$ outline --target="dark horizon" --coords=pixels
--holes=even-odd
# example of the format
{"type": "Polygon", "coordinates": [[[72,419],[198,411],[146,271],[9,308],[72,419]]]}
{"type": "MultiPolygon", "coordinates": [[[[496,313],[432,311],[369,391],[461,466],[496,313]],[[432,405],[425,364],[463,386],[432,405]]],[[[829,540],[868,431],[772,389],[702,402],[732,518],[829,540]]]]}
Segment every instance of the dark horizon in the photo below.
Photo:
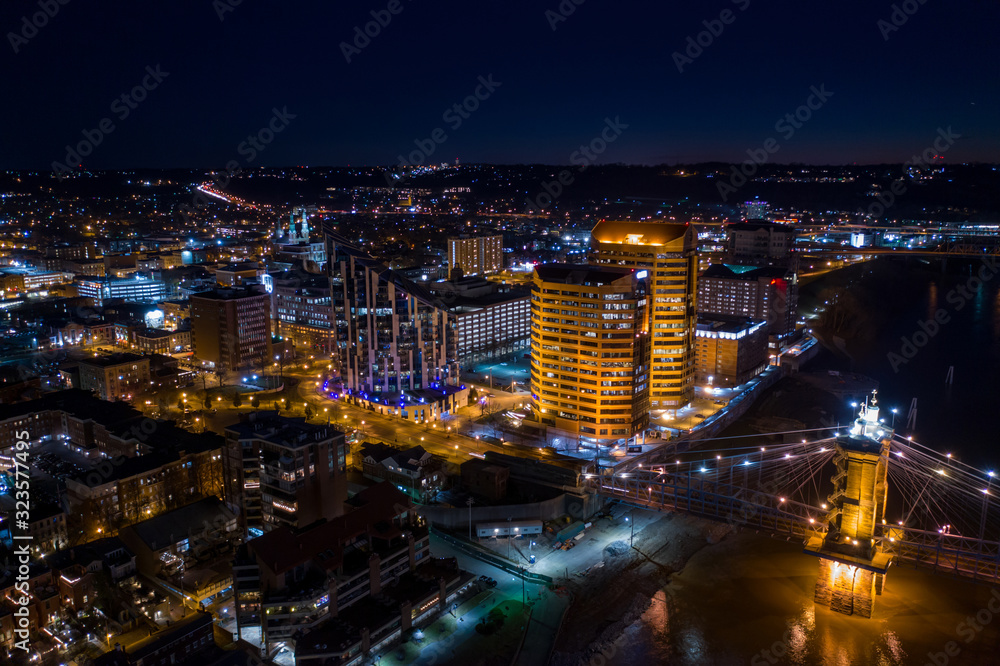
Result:
{"type": "Polygon", "coordinates": [[[37,2],[1,8],[2,54],[9,89],[15,92],[0,169],[49,170],[89,135],[96,140],[82,164],[95,169],[222,167],[232,159],[247,167],[263,164],[399,165],[399,157],[416,163],[567,164],[579,146],[598,139],[609,121],[622,126],[589,163],[665,164],[738,163],[773,140],[769,161],[821,165],[898,164],[931,146],[940,129],[951,128],[962,137],[944,156],[946,163],[1000,163],[1000,47],[993,34],[1000,10],[994,2],[916,3],[913,13],[897,14],[894,3],[847,2],[832,6],[774,6],[752,0],[720,0],[712,5],[611,7],[594,2],[514,2],[494,7],[445,2],[427,6],[405,0],[340,5],[294,0],[276,8],[242,0],[155,2],[96,11],[79,3],[54,1],[47,16],[37,2]],[[280,128],[260,150],[239,146],[275,121],[280,128]]]}
{"type": "MultiPolygon", "coordinates": [[[[363,169],[394,171],[400,168],[395,165],[385,164],[256,164],[239,167],[238,172],[248,172],[264,169],[299,169],[318,170],[363,169]]],[[[646,168],[711,167],[715,168],[737,166],[747,161],[733,162],[713,160],[693,162],[628,163],[622,162],[610,162],[596,163],[589,168],[646,168]]],[[[837,169],[897,167],[906,165],[906,160],[891,162],[820,163],[798,162],[768,162],[761,166],[767,170],[795,167],[837,169]]],[[[175,166],[132,166],[117,168],[90,168],[85,164],[76,171],[95,173],[122,173],[132,171],[225,171],[225,165],[175,166]]],[[[459,167],[515,167],[538,168],[575,168],[572,163],[516,162],[460,162],[459,167]]],[[[934,165],[940,167],[1000,167],[1000,158],[996,161],[971,161],[951,163],[945,161],[934,165]]],[[[52,169],[6,168],[3,173],[33,173],[42,174],[51,173],[52,169]]],[[[453,169],[455,164],[448,164],[453,169]]]]}

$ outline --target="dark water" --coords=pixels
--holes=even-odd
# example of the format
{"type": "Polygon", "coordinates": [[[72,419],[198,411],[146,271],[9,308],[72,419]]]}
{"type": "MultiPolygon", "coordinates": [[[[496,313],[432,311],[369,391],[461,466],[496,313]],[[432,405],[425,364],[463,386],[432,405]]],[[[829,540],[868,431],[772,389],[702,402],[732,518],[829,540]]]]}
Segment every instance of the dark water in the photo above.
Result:
{"type": "MultiPolygon", "coordinates": [[[[1000,664],[1000,602],[988,586],[905,568],[892,568],[872,619],[844,616],[814,605],[812,598],[818,567],[816,560],[802,553],[800,544],[779,542],[753,534],[740,534],[700,551],[669,586],[655,596],[647,613],[627,630],[610,652],[591,663],[628,664],[799,664],[803,665],[1000,664]]],[[[854,278],[843,284],[866,309],[856,312],[846,345],[850,358],[823,352],[810,369],[854,370],[880,381],[880,404],[898,408],[897,428],[917,441],[984,470],[1000,468],[1000,278],[989,265],[981,287],[965,295],[959,290],[984,264],[950,262],[946,274],[938,264],[882,262],[868,273],[859,266],[854,278]],[[905,429],[911,399],[917,398],[916,428],[905,429]],[[948,387],[944,381],[950,367],[954,367],[954,383],[948,387]],[[936,319],[937,327],[919,324],[936,319]]],[[[803,306],[812,309],[832,293],[828,288],[844,276],[804,289],[803,306]]]]}
{"type": "Polygon", "coordinates": [[[880,381],[879,399],[883,407],[898,407],[897,430],[938,451],[953,453],[956,458],[981,469],[1000,471],[1000,279],[1000,266],[987,262],[959,262],[951,260],[946,274],[941,272],[940,261],[930,265],[913,262],[884,262],[880,273],[891,272],[895,280],[884,279],[879,273],[852,282],[848,289],[862,294],[865,301],[883,309],[880,316],[873,315],[873,329],[865,339],[847,345],[854,360],[838,358],[828,352],[816,360],[815,366],[857,371],[880,381]],[[906,428],[907,417],[913,398],[918,399],[915,429],[906,428]],[[954,369],[952,385],[945,384],[950,367],[954,369]],[[979,282],[980,269],[985,280],[979,282]]]}
{"type": "Polygon", "coordinates": [[[841,615],[813,603],[812,598],[818,564],[814,558],[801,554],[801,546],[747,533],[732,536],[696,555],[666,589],[654,596],[647,612],[603,655],[585,663],[593,665],[674,664],[686,666],[795,664],[807,666],[982,665],[1000,663],[1000,613],[1000,600],[992,602],[994,590],[986,586],[903,568],[890,569],[883,595],[878,597],[872,619],[841,615]]]}

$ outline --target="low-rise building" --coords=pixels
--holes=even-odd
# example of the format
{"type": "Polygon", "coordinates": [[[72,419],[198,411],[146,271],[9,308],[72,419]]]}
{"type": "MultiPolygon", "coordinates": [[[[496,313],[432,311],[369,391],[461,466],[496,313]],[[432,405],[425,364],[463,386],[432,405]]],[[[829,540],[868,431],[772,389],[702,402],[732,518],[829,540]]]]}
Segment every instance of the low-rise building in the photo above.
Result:
{"type": "Polygon", "coordinates": [[[396,448],[380,443],[367,443],[361,446],[360,452],[363,474],[370,479],[389,481],[411,497],[419,501],[426,501],[432,498],[443,488],[445,479],[443,460],[427,451],[420,445],[404,449],[396,448]]]}
{"type": "Polygon", "coordinates": [[[473,458],[461,464],[460,469],[463,487],[472,494],[492,501],[498,501],[505,498],[510,474],[509,468],[477,458],[473,458]]]}
{"type": "Polygon", "coordinates": [[[742,318],[700,316],[696,332],[696,359],[697,377],[700,382],[719,387],[730,387],[742,384],[763,372],[768,366],[768,336],[766,322],[742,318]]]}
{"type": "Polygon", "coordinates": [[[78,388],[96,392],[99,397],[105,400],[127,400],[150,386],[150,368],[149,359],[135,354],[121,353],[84,359],[79,362],[80,384],[78,388]]]}
{"type": "Polygon", "coordinates": [[[76,277],[77,295],[92,299],[95,307],[103,307],[106,301],[114,299],[121,299],[128,302],[151,303],[158,303],[167,297],[167,287],[162,281],[148,279],[138,276],[123,278],[88,276],[76,277]]]}
{"type": "Polygon", "coordinates": [[[120,645],[116,645],[115,649],[93,660],[93,666],[157,666],[194,663],[198,661],[200,655],[206,654],[215,646],[213,631],[213,618],[211,613],[197,611],[160,629],[146,638],[128,646],[127,649],[120,645]]]}
{"type": "Polygon", "coordinates": [[[191,331],[186,329],[171,330],[143,328],[131,332],[128,343],[130,347],[143,353],[173,354],[190,348],[191,344],[191,331]]]}

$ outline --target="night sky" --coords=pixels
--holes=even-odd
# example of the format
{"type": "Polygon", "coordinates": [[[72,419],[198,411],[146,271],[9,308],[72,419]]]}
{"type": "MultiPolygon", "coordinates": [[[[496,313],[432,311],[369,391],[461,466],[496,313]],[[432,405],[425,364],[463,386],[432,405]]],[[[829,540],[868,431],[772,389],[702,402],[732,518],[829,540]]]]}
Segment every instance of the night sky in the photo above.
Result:
{"type": "Polygon", "coordinates": [[[769,162],[844,163],[900,162],[932,145],[941,127],[962,135],[946,153],[946,162],[1000,161],[1000,3],[990,0],[908,0],[892,24],[893,2],[875,0],[842,2],[765,2],[761,0],[712,0],[701,2],[516,1],[376,0],[371,2],[228,0],[186,0],[92,3],[81,0],[8,0],[0,10],[4,126],[0,146],[0,168],[47,169],[107,117],[114,127],[82,162],[90,168],[167,167],[221,167],[234,158],[246,164],[249,152],[239,144],[269,124],[275,108],[296,116],[252,160],[253,166],[395,164],[440,127],[434,151],[422,162],[569,163],[574,150],[600,136],[608,118],[627,125],[596,161],[654,164],[716,160],[741,161],[773,136],[779,148],[769,162]],[[813,85],[832,93],[791,136],[774,125],[809,99],[813,85]],[[340,43],[353,43],[356,28],[373,21],[372,10],[392,18],[348,63],[340,43]],[[168,74],[132,109],[114,100],[143,82],[157,65],[168,74]],[[500,83],[466,118],[445,112],[475,93],[481,76],[500,83]],[[708,21],[720,33],[679,71],[676,61],[708,21]],[[36,33],[24,28],[21,17],[40,12],[39,3],[59,8],[36,33]]]}

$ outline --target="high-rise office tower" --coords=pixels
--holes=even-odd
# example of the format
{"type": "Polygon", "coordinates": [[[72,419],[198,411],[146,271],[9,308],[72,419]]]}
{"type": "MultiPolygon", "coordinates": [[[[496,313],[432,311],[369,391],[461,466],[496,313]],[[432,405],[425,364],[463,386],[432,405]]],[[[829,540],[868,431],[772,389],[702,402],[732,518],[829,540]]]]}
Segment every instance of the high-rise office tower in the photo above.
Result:
{"type": "Polygon", "coordinates": [[[531,338],[532,409],[534,420],[576,436],[582,441],[610,443],[626,439],[646,428],[649,417],[649,344],[647,305],[647,279],[641,278],[641,272],[619,267],[559,264],[537,266],[533,276],[531,338]]]}
{"type": "Polygon", "coordinates": [[[455,279],[458,275],[457,270],[461,269],[461,275],[466,276],[486,275],[503,271],[503,235],[448,238],[449,279],[455,279]]]}
{"type": "Polygon", "coordinates": [[[190,298],[193,349],[195,358],[226,370],[235,370],[270,366],[272,349],[270,297],[262,287],[254,285],[243,289],[220,289],[194,294],[190,298]]]}
{"type": "Polygon", "coordinates": [[[647,222],[601,221],[593,228],[591,236],[591,257],[594,264],[623,266],[636,270],[639,276],[645,269],[649,277],[650,383],[650,409],[677,409],[689,403],[694,397],[695,375],[695,334],[697,322],[695,305],[697,272],[697,240],[693,227],[683,224],[647,222]]]}

